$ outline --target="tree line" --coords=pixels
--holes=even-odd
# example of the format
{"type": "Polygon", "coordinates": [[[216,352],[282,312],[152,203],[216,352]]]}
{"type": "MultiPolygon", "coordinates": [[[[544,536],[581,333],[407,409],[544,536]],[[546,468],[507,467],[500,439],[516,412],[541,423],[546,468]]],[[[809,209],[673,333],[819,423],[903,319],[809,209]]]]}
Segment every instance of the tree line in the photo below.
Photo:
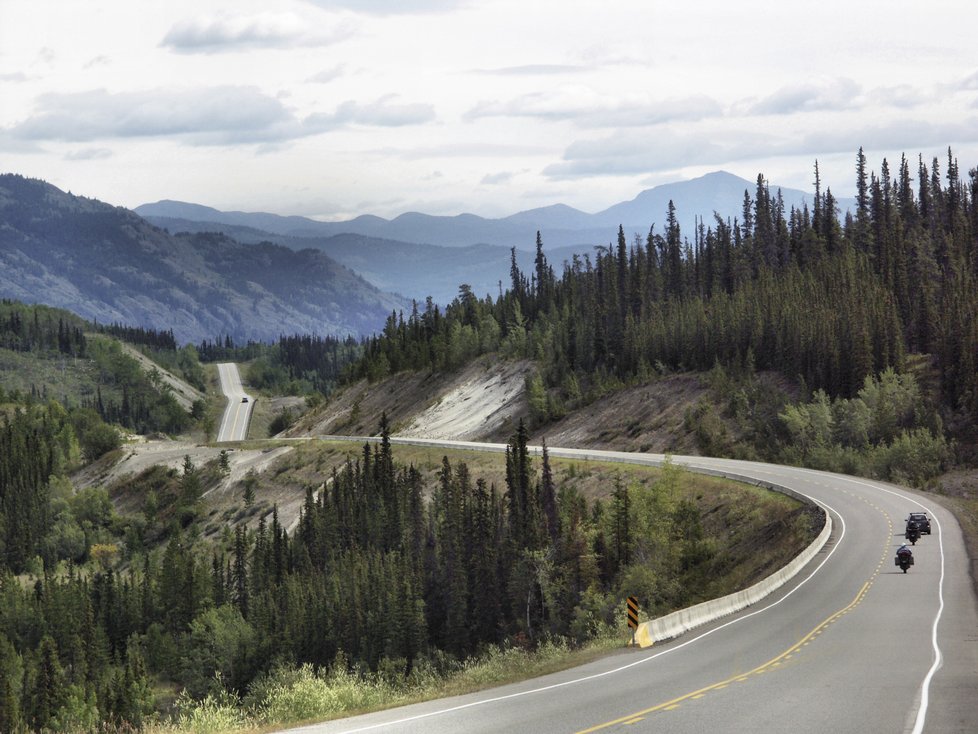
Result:
{"type": "MultiPolygon", "coordinates": [[[[7,572],[0,574],[0,672],[5,673],[0,725],[7,731],[93,727],[97,724],[139,728],[155,708],[152,681],[170,681],[195,698],[230,691],[244,697],[263,676],[284,665],[375,672],[409,678],[417,668],[449,669],[471,655],[495,645],[533,646],[554,638],[585,642],[618,618],[623,586],[638,594],[650,614],[698,600],[724,560],[703,532],[699,508],[679,491],[682,470],[668,465],[653,487],[617,480],[610,500],[590,502],[572,485],[558,485],[546,450],[538,463],[529,456],[526,428],[521,424],[505,453],[505,488],[473,475],[465,463],[443,460],[432,485],[417,467],[396,462],[384,418],[378,445],[365,444],[360,456],[333,470],[317,493],[310,486],[296,531],[287,534],[275,510],[251,531],[239,524],[211,554],[202,553],[191,527],[173,530],[162,552],[137,554],[94,533],[93,569],[41,574],[33,585],[21,585],[7,572]],[[631,520],[635,504],[641,504],[640,520],[631,520]],[[124,570],[115,570],[122,557],[128,558],[124,570]]],[[[87,494],[74,511],[111,526],[120,522],[98,492],[87,494]]],[[[187,460],[178,492],[199,492],[197,469],[187,460]]]]}
{"type": "Polygon", "coordinates": [[[691,239],[680,232],[674,205],[670,202],[663,233],[654,229],[630,242],[621,227],[615,244],[572,258],[558,278],[537,236],[535,268],[528,274],[519,271],[513,250],[510,288],[497,298],[478,298],[467,285],[444,311],[430,301],[408,314],[391,313],[382,333],[367,341],[363,358],[351,375],[373,379],[404,369],[452,370],[488,350],[537,360],[545,396],[543,421],[599,394],[609,382],[619,384],[674,370],[708,370],[715,366],[776,370],[832,397],[853,398],[867,379],[889,368],[904,372],[909,354],[926,354],[937,374],[938,402],[948,428],[975,426],[978,411],[978,170],[972,168],[965,182],[950,149],[943,176],[940,160],[912,165],[904,155],[893,173],[885,159],[878,173],[869,171],[861,149],[857,156],[857,208],[840,220],[836,198],[822,184],[816,163],[814,205],[787,209],[779,192],[772,193],[760,174],[754,192],[745,192],[741,218],[700,221],[691,239]]]}
{"type": "Polygon", "coordinates": [[[90,398],[81,400],[82,407],[95,411],[104,422],[122,426],[137,433],[148,433],[156,431],[177,434],[187,430],[192,424],[191,416],[176,400],[169,385],[165,383],[158,370],[151,370],[148,374],[134,358],[124,353],[118,341],[103,339],[93,339],[88,352],[95,364],[97,382],[95,395],[90,398]]]}
{"type": "Polygon", "coordinates": [[[362,342],[351,336],[345,338],[304,334],[280,335],[278,342],[269,344],[251,341],[244,345],[238,345],[230,335],[203,341],[195,350],[203,362],[233,361],[250,363],[247,369],[247,380],[254,388],[280,394],[329,395],[345,378],[351,364],[359,360],[363,352],[362,342]]]}
{"type": "Polygon", "coordinates": [[[115,322],[111,324],[105,325],[94,324],[98,331],[115,337],[131,344],[145,346],[158,350],[177,351],[177,345],[172,329],[158,329],[140,326],[131,326],[115,322]]]}
{"type": "Polygon", "coordinates": [[[65,312],[41,306],[28,306],[4,298],[0,303],[0,348],[21,352],[49,352],[71,357],[85,357],[87,344],[83,329],[84,321],[65,312]]]}

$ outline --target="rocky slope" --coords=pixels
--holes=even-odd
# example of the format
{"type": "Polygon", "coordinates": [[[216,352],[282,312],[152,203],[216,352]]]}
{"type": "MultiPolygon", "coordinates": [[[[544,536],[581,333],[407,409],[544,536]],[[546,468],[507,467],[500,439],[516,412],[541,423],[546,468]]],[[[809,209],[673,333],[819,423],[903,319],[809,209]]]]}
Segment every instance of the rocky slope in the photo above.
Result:
{"type": "Polygon", "coordinates": [[[174,237],[127,210],[69,194],[43,182],[5,174],[0,178],[0,297],[64,307],[90,320],[173,330],[178,342],[197,342],[230,333],[236,340],[274,340],[284,333],[306,333],[326,335],[365,334],[380,328],[392,310],[410,308],[402,299],[382,292],[317,250],[296,251],[271,244],[244,246],[221,234],[205,233],[174,237]]]}

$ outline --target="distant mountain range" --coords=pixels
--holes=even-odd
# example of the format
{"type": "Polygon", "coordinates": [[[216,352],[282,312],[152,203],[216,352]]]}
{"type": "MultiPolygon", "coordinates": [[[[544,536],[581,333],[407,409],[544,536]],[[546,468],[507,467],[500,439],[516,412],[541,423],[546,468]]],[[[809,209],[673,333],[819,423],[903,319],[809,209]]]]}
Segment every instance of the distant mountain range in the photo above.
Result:
{"type": "MultiPolygon", "coordinates": [[[[148,221],[171,232],[184,233],[219,232],[239,242],[247,244],[271,243],[297,250],[313,248],[354,271],[378,288],[423,303],[429,295],[437,305],[445,305],[457,297],[460,284],[467,284],[477,296],[498,295],[500,287],[507,288],[510,281],[511,252],[509,248],[495,245],[478,245],[462,247],[448,247],[401,242],[353,234],[342,234],[329,237],[297,237],[280,235],[248,227],[211,222],[161,217],[147,217],[148,221]]],[[[533,266],[534,253],[518,249],[516,262],[528,273],[533,266]]],[[[553,251],[547,249],[547,256],[560,271],[562,250],[553,251]]]]}
{"type": "MultiPolygon", "coordinates": [[[[721,170],[687,181],[661,185],[644,191],[630,201],[619,203],[592,215],[562,204],[529,210],[499,219],[489,219],[470,214],[435,216],[417,213],[405,213],[391,220],[369,215],[342,222],[324,222],[296,216],[285,217],[266,213],[225,212],[199,205],[167,200],[139,206],[134,211],[153,221],[165,219],[193,221],[245,227],[283,236],[299,238],[321,238],[344,234],[353,234],[385,240],[450,247],[489,245],[534,250],[536,233],[540,232],[546,248],[587,247],[613,242],[620,224],[630,238],[636,232],[644,238],[654,224],[661,234],[670,200],[674,202],[681,230],[691,239],[697,218],[702,218],[710,227],[715,212],[725,219],[741,218],[745,190],[754,196],[756,184],[721,170]]],[[[813,195],[799,190],[780,188],[786,209],[811,205],[813,195]]],[[[852,204],[844,199],[838,201],[843,212],[852,204]]],[[[773,196],[778,187],[769,186],[773,196]]]]}
{"type": "MultiPolygon", "coordinates": [[[[636,234],[643,240],[654,223],[656,232],[662,233],[670,199],[675,204],[682,231],[691,239],[697,216],[703,218],[707,226],[715,226],[713,212],[730,219],[741,218],[745,191],[754,196],[757,184],[722,171],[684,182],[663,185],[642,192],[631,201],[620,203],[594,215],[560,204],[521,212],[502,219],[487,219],[468,214],[448,218],[408,213],[391,220],[366,215],[344,222],[322,222],[301,217],[286,217],[264,213],[223,212],[204,206],[167,200],[137,207],[136,211],[151,222],[172,232],[221,232],[242,243],[270,242],[295,249],[316,248],[363,276],[379,288],[421,301],[430,295],[437,304],[448,304],[458,293],[459,284],[468,284],[477,296],[496,295],[510,283],[510,248],[515,247],[518,265],[528,273],[532,268],[537,230],[541,232],[545,253],[559,274],[564,261],[616,240],[619,225],[623,225],[630,244],[636,234]]],[[[804,207],[813,198],[800,190],[780,189],[787,209],[804,207]]],[[[852,206],[851,199],[839,201],[842,211],[852,206]]]]}
{"type": "MultiPolygon", "coordinates": [[[[757,184],[720,171],[686,182],[658,186],[594,215],[561,204],[522,212],[498,220],[467,214],[444,218],[410,212],[390,220],[365,215],[346,222],[327,222],[262,213],[222,212],[205,206],[169,201],[139,206],[135,212],[69,194],[43,182],[9,174],[0,176],[0,297],[64,307],[90,320],[172,329],[180,342],[197,342],[230,333],[236,340],[273,340],[285,333],[366,335],[379,329],[391,311],[410,312],[412,299],[422,303],[429,295],[440,306],[452,301],[464,283],[478,296],[495,295],[509,286],[511,247],[523,272],[532,271],[536,233],[541,232],[547,257],[558,272],[571,257],[614,242],[621,224],[631,244],[635,236],[643,240],[653,224],[660,234],[670,199],[674,202],[683,232],[691,238],[696,216],[713,225],[713,213],[730,220],[741,217],[745,190],[752,196],[757,184]]],[[[810,198],[802,191],[780,189],[787,208],[804,206],[810,198]]],[[[840,199],[840,209],[852,208],[852,202],[840,199]]]]}
{"type": "Polygon", "coordinates": [[[236,340],[274,340],[283,334],[367,334],[379,329],[392,311],[411,308],[407,301],[383,292],[317,249],[297,250],[274,244],[243,245],[220,233],[169,234],[128,210],[68,194],[44,182],[13,175],[0,175],[0,297],[62,307],[88,319],[173,330],[179,342],[197,342],[230,333],[236,340]]]}

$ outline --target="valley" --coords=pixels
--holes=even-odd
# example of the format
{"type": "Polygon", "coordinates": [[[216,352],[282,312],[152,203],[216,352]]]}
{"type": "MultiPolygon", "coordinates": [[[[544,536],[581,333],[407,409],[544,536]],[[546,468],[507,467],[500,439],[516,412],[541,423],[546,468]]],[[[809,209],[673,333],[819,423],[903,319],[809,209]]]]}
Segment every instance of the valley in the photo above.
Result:
{"type": "Polygon", "coordinates": [[[0,1],[0,680],[2,734],[445,734],[649,732],[978,732],[978,78],[974,50],[978,3],[801,4],[547,3],[453,0],[142,3],[0,1]],[[909,516],[925,515],[931,532],[915,538],[909,516]]]}
{"type": "MultiPolygon", "coordinates": [[[[103,681],[96,695],[106,715],[188,729],[219,694],[235,727],[282,726],[464,692],[478,709],[494,700],[471,692],[593,658],[601,677],[617,675],[601,653],[622,642],[621,599],[635,595],[648,621],[764,585],[774,601],[760,609],[762,596],[698,619],[707,636],[787,603],[816,633],[853,607],[895,604],[895,588],[868,595],[881,572],[902,506],[921,506],[941,528],[936,548],[954,572],[935,576],[924,548],[912,584],[952,600],[936,654],[947,670],[934,681],[940,724],[968,714],[955,682],[971,664],[967,650],[951,644],[973,617],[974,581],[963,558],[975,542],[974,444],[972,290],[950,277],[915,295],[911,279],[973,262],[970,232],[924,217],[931,200],[891,182],[890,203],[909,198],[906,221],[864,208],[842,228],[835,199],[817,188],[813,212],[784,209],[760,178],[749,232],[720,221],[685,240],[670,202],[664,233],[632,240],[619,225],[616,244],[565,260],[559,276],[540,236],[529,265],[511,252],[507,287],[483,298],[464,282],[448,304],[387,296],[352,273],[354,301],[335,300],[349,282],[320,250],[235,242],[225,233],[171,234],[126,212],[13,177],[4,177],[7,219],[1,253],[26,273],[64,265],[72,287],[96,297],[97,323],[56,308],[5,300],[0,309],[0,362],[8,371],[0,391],[13,470],[2,507],[11,609],[31,608],[47,633],[45,647],[30,647],[17,627],[11,648],[0,645],[0,669],[26,668],[15,696],[34,721],[46,715],[32,691],[48,690],[62,713],[75,706],[41,681],[44,662],[71,650],[71,624],[58,626],[45,600],[56,597],[80,618],[85,604],[95,607],[106,646],[87,662],[103,681]],[[137,290],[154,301],[154,315],[112,310],[137,290]],[[301,717],[282,703],[303,686],[315,687],[301,717]],[[835,577],[866,579],[848,603],[835,577]],[[94,260],[68,252],[63,222],[94,260]],[[229,277],[255,296],[250,320],[229,277]],[[182,301],[216,309],[174,311],[158,329],[162,313],[182,301]],[[883,536],[883,560],[870,570],[871,551],[883,536]],[[331,308],[350,330],[318,319],[331,308]],[[811,551],[781,579],[781,570],[806,547],[811,551]],[[334,699],[350,685],[358,691],[340,705],[334,699]],[[853,541],[848,526],[870,529],[853,541]]],[[[614,690],[592,686],[597,728],[616,725],[631,703],[614,690]]],[[[454,727],[494,730],[498,717],[461,719],[430,705],[422,710],[454,727]]],[[[441,250],[431,249],[415,264],[434,278],[458,271],[441,250]]],[[[402,253],[385,266],[394,273],[408,246],[355,236],[343,246],[402,253]]],[[[929,655],[920,641],[902,688],[920,680],[929,655]]],[[[665,636],[648,662],[702,639],[665,636]]],[[[742,658],[681,653],[700,670],[708,659],[736,671],[742,658]]],[[[941,621],[923,601],[913,606],[915,629],[941,621]]],[[[860,615],[846,633],[866,639],[878,628],[860,615]]],[[[780,634],[776,662],[807,640],[780,634]]],[[[81,678],[63,666],[67,695],[82,696],[81,678]]],[[[748,625],[758,650],[768,627],[748,625]]],[[[770,698],[761,686],[749,689],[759,708],[770,698]]],[[[663,684],[653,664],[640,685],[663,684]]],[[[384,724],[411,727],[413,710],[384,724]]],[[[684,685],[724,688],[692,674],[684,685]]],[[[516,684],[518,699],[535,694],[533,684],[516,684]]]]}

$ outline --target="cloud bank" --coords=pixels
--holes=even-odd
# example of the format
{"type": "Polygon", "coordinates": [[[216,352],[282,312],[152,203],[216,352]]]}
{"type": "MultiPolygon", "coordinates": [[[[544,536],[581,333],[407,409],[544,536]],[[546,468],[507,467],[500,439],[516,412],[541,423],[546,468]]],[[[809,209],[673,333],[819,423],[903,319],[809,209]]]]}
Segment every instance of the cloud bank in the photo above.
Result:
{"type": "Polygon", "coordinates": [[[264,13],[250,16],[225,16],[182,20],[173,25],[162,40],[161,45],[179,53],[191,54],[202,53],[206,54],[259,49],[291,49],[298,46],[327,46],[349,38],[354,32],[353,26],[348,23],[341,23],[329,30],[324,30],[316,23],[292,13],[264,13]]]}

